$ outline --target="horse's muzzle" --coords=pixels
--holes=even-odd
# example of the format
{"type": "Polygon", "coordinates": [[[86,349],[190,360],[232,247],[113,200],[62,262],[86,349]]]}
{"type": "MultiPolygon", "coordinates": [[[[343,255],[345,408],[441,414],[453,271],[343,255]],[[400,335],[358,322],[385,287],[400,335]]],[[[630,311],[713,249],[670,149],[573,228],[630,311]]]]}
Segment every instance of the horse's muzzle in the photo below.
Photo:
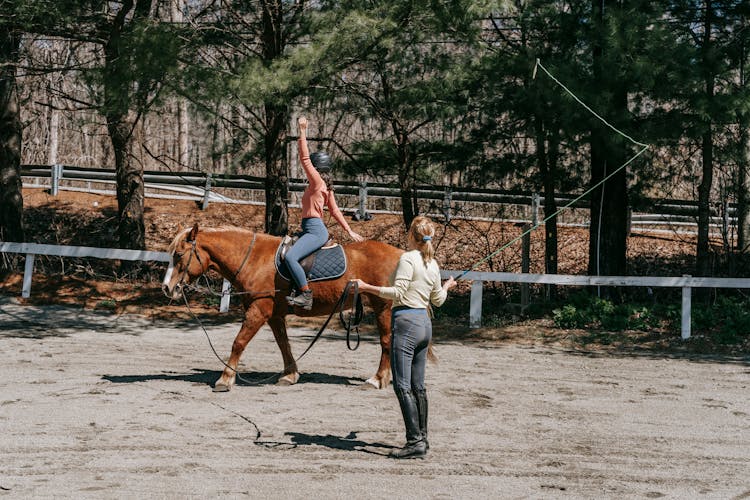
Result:
{"type": "Polygon", "coordinates": [[[170,299],[175,300],[180,298],[182,289],[182,285],[180,284],[175,285],[174,288],[170,290],[169,284],[162,284],[162,290],[165,296],[170,299]]]}

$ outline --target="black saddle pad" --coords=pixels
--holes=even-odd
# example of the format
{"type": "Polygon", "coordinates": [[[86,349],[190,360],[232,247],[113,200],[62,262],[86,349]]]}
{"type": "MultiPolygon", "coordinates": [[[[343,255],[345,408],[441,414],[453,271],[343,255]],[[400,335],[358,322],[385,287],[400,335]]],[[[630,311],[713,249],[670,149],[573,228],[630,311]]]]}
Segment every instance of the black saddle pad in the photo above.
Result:
{"type": "MultiPolygon", "coordinates": [[[[336,279],[340,277],[346,272],[347,264],[346,255],[342,246],[336,244],[332,246],[321,248],[303,259],[301,263],[306,274],[308,281],[318,281],[336,279]]],[[[281,261],[280,256],[283,244],[283,242],[278,248],[275,255],[275,265],[277,271],[284,280],[291,281],[291,275],[285,263],[281,261]]]]}

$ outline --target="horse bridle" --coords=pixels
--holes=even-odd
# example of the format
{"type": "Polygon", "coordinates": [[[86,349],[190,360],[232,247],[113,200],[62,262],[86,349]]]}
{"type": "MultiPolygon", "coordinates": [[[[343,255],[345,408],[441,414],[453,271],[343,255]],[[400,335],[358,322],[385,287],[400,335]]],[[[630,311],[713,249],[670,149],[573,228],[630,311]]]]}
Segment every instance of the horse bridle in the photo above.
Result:
{"type": "MultiPolygon", "coordinates": [[[[179,281],[176,286],[182,291],[184,290],[183,286],[189,271],[189,267],[192,261],[194,255],[201,267],[202,272],[199,277],[203,275],[205,271],[203,268],[203,264],[197,251],[197,240],[193,239],[194,240],[186,240],[186,242],[191,244],[190,254],[179,281]]],[[[240,265],[230,281],[230,282],[234,282],[248,261],[255,245],[257,234],[254,233],[250,244],[240,265]]],[[[181,260],[184,252],[182,253],[175,253],[181,260]]],[[[250,294],[255,292],[246,292],[250,294]]]]}
{"type": "MultiPolygon", "coordinates": [[[[201,270],[203,270],[203,264],[197,251],[197,242],[194,238],[193,240],[186,240],[186,242],[191,244],[190,253],[188,260],[185,266],[179,281],[175,286],[180,292],[184,294],[184,290],[183,286],[185,282],[186,278],[188,274],[190,265],[194,255],[201,267],[201,270]]],[[[175,252],[175,255],[181,260],[185,252],[181,253],[175,252]]],[[[204,273],[202,271],[201,275],[204,273]]]]}

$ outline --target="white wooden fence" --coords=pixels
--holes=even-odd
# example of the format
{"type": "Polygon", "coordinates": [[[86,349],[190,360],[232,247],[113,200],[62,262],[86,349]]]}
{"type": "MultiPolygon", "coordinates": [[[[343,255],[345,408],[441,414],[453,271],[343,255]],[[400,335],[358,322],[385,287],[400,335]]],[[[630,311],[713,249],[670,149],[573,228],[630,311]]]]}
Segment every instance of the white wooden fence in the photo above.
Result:
{"type": "MultiPolygon", "coordinates": [[[[463,279],[473,281],[470,296],[470,327],[475,328],[481,326],[482,301],[483,285],[484,281],[535,284],[548,284],[574,286],[610,286],[669,287],[682,289],[681,332],[681,338],[686,339],[691,336],[691,306],[692,288],[750,288],[750,278],[721,278],[684,276],[680,277],[630,276],[599,276],[517,273],[489,272],[467,272],[463,279]]],[[[442,270],[442,277],[457,276],[462,272],[442,270]]]]}
{"type": "MultiPolygon", "coordinates": [[[[681,338],[686,339],[691,336],[691,298],[692,288],[750,288],[750,278],[715,278],[707,277],[601,276],[539,274],[524,273],[478,272],[466,272],[462,279],[471,281],[469,321],[472,328],[477,328],[481,326],[483,282],[500,282],[526,284],[548,284],[574,286],[614,286],[663,287],[682,288],[681,338]]],[[[0,252],[25,254],[26,258],[22,290],[22,297],[26,298],[30,297],[35,255],[42,255],[68,257],[87,257],[135,261],[153,261],[170,263],[165,274],[164,283],[168,281],[172,272],[171,255],[166,252],[98,248],[94,247],[53,245],[29,243],[0,242],[0,252]]],[[[229,282],[224,279],[220,311],[227,312],[229,304],[229,282]]],[[[457,276],[463,271],[442,270],[442,277],[457,276]]]]}
{"type": "MultiPolygon", "coordinates": [[[[36,255],[41,255],[67,257],[108,259],[134,261],[152,261],[169,263],[163,283],[167,283],[173,271],[172,259],[171,254],[166,252],[103,248],[80,246],[67,246],[31,243],[0,242],[0,253],[17,253],[26,255],[21,297],[26,298],[30,297],[32,280],[36,255]]],[[[220,308],[221,313],[228,311],[230,298],[228,292],[230,288],[228,280],[224,280],[220,308]]]]}

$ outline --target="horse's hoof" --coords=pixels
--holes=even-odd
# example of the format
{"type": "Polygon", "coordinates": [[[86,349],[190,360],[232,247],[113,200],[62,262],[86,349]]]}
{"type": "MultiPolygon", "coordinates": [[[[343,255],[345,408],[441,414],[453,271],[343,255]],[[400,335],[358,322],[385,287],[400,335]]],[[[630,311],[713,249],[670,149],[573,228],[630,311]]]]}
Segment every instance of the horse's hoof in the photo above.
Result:
{"type": "Polygon", "coordinates": [[[225,384],[216,383],[212,390],[214,391],[212,392],[229,392],[232,386],[225,384]]]}
{"type": "Polygon", "coordinates": [[[298,374],[288,374],[283,377],[279,378],[276,384],[278,386],[290,386],[296,384],[298,380],[299,376],[298,374]]]}
{"type": "Polygon", "coordinates": [[[364,384],[363,383],[361,387],[364,389],[373,389],[371,388],[379,389],[381,388],[379,382],[376,378],[372,377],[372,378],[367,379],[364,384]]]}

